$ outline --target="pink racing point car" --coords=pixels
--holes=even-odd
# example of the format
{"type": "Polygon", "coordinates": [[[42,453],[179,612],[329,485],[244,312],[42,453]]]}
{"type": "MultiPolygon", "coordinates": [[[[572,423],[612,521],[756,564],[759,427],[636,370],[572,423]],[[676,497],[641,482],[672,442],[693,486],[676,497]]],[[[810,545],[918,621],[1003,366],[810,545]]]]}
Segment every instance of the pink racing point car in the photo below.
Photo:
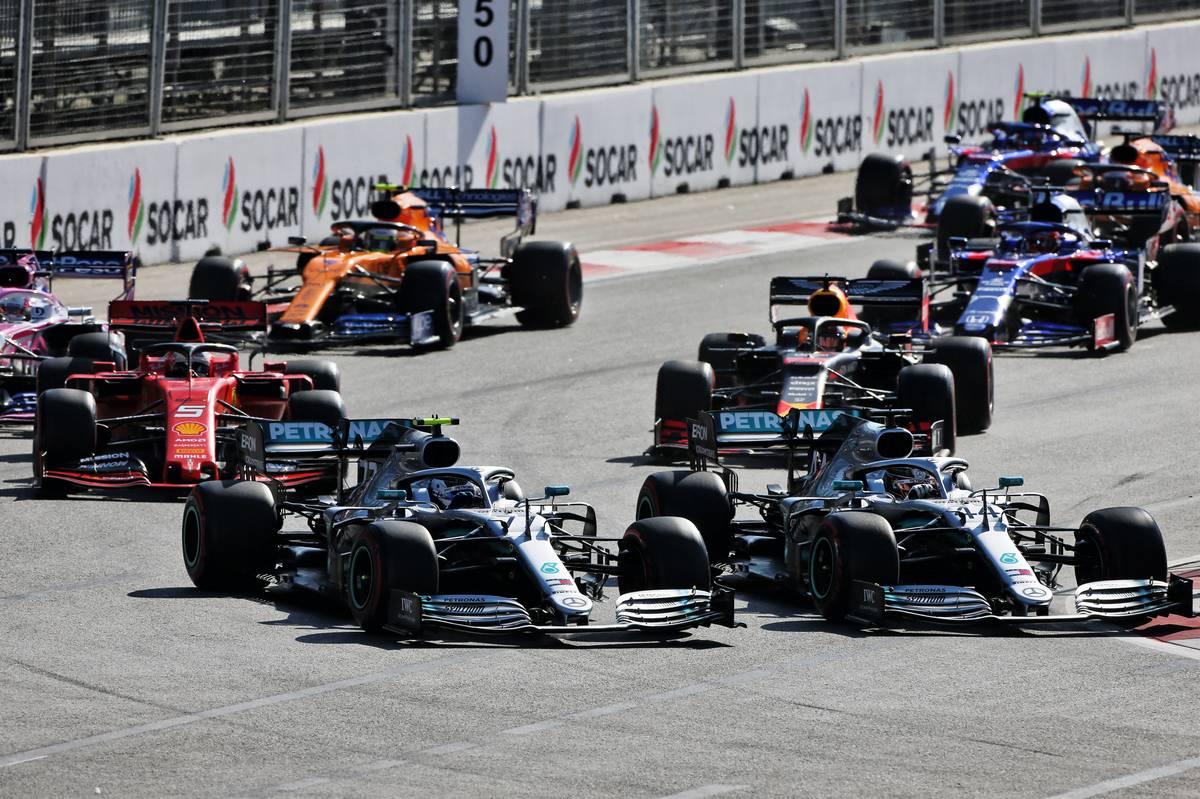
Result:
{"type": "Polygon", "coordinates": [[[88,252],[0,249],[0,424],[31,424],[35,417],[37,391],[60,386],[67,375],[93,363],[113,362],[115,368],[125,368],[126,360],[123,335],[109,332],[105,323],[97,321],[87,307],[69,308],[51,291],[54,278],[93,278],[122,280],[122,291],[118,299],[133,298],[136,270],[131,252],[88,252]]]}

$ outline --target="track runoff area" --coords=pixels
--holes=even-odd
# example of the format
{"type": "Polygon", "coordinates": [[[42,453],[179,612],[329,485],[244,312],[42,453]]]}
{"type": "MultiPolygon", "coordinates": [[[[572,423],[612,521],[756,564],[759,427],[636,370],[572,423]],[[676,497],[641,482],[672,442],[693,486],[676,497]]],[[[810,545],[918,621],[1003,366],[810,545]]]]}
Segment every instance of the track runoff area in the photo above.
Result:
{"type": "MultiPolygon", "coordinates": [[[[670,642],[577,640],[479,642],[468,638],[380,639],[363,635],[341,611],[300,597],[270,594],[257,601],[198,593],[188,582],[179,553],[180,502],[131,494],[36,500],[30,487],[29,440],[19,435],[0,438],[0,480],[6,535],[0,605],[5,619],[0,657],[0,795],[488,795],[760,796],[808,794],[1095,796],[1149,790],[1168,795],[1200,795],[1194,676],[1200,657],[1196,631],[1170,618],[1137,633],[1104,626],[962,631],[916,627],[869,633],[826,623],[794,596],[745,592],[737,600],[741,629],[708,628],[670,642]]],[[[459,416],[464,462],[510,465],[526,485],[570,483],[573,496],[595,504],[603,531],[619,533],[632,517],[638,486],[653,467],[640,456],[650,441],[655,373],[664,359],[692,357],[701,336],[715,330],[767,330],[767,281],[777,274],[862,276],[874,258],[908,256],[920,238],[912,233],[850,237],[830,234],[821,223],[853,183],[850,175],[835,176],[545,216],[538,225],[543,236],[576,241],[588,266],[583,313],[569,330],[527,331],[503,321],[481,328],[450,351],[421,354],[383,347],[337,353],[350,415],[364,417],[437,413],[459,416]]],[[[960,442],[978,485],[1012,473],[1050,497],[1056,524],[1076,524],[1092,508],[1143,505],[1159,520],[1174,561],[1200,553],[1196,529],[1194,364],[1200,362],[1200,333],[1168,333],[1155,323],[1128,353],[1100,358],[1073,352],[997,357],[995,423],[987,433],[960,442]]],[[[139,297],[182,297],[189,271],[186,265],[146,268],[139,277],[139,297]]],[[[742,486],[759,490],[780,478],[776,469],[745,470],[742,486]]],[[[103,305],[108,287],[76,287],[69,301],[103,305]]],[[[489,248],[503,227],[479,225],[470,234],[489,248]]],[[[254,269],[287,255],[255,254],[254,269]]]]}

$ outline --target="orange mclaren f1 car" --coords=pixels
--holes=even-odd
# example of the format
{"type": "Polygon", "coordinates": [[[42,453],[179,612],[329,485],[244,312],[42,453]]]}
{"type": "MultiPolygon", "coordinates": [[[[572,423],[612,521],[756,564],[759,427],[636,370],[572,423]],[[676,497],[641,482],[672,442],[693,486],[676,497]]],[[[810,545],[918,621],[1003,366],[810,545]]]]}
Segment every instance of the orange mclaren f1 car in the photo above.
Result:
{"type": "Polygon", "coordinates": [[[1180,209],[1180,221],[1176,229],[1176,240],[1188,241],[1200,235],[1200,195],[1196,188],[1197,164],[1200,164],[1200,135],[1146,135],[1139,133],[1127,133],[1125,142],[1112,148],[1108,156],[1112,162],[1145,169],[1157,176],[1167,184],[1170,195],[1180,209]]]}
{"type": "Polygon", "coordinates": [[[199,262],[192,273],[189,298],[215,300],[262,299],[271,307],[271,341],[295,347],[380,340],[424,347],[449,347],[459,340],[464,327],[514,310],[520,323],[534,327],[570,326],[578,317],[582,299],[582,270],[575,246],[560,241],[521,241],[535,230],[536,202],[525,190],[404,189],[393,184],[376,184],[379,195],[370,208],[375,219],[338,221],[331,226],[331,234],[314,246],[295,236],[282,251],[298,253],[295,269],[268,271],[265,287],[256,288],[245,264],[235,259],[210,255],[199,262]],[[517,229],[501,239],[500,257],[488,258],[459,244],[462,220],[515,215],[517,229]],[[446,219],[456,222],[453,242],[443,229],[446,219]]]}

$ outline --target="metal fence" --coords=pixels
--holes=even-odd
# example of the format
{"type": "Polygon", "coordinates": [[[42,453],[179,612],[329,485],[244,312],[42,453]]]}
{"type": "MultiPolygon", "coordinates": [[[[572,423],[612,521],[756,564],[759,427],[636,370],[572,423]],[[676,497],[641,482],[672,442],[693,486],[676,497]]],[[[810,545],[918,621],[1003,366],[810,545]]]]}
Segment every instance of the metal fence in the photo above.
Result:
{"type": "MultiPolygon", "coordinates": [[[[280,120],[351,110],[451,103],[455,97],[458,0],[0,0],[0,150],[16,150],[71,142],[130,137],[256,121],[280,120]]],[[[651,77],[779,63],[836,59],[861,53],[1101,28],[1200,15],[1200,0],[498,0],[510,3],[510,84],[513,95],[635,81],[651,77]]]]}

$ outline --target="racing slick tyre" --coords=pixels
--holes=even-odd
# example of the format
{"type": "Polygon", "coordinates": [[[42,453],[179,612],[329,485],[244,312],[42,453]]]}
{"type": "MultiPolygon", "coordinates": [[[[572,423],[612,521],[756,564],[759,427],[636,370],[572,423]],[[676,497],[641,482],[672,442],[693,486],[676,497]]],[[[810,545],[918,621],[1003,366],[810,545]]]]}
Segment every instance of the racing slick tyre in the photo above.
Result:
{"type": "Polygon", "coordinates": [[[732,546],[731,523],[734,515],[725,484],[715,472],[694,472],[686,470],[673,470],[653,473],[646,477],[638,495],[636,514],[637,520],[659,517],[681,517],[692,522],[702,536],[710,563],[724,563],[728,561],[732,546]]]}
{"type": "MultiPolygon", "coordinates": [[[[914,262],[903,262],[890,259],[880,259],[873,262],[867,273],[867,280],[909,280],[920,279],[924,273],[914,262]]],[[[880,332],[887,325],[908,322],[910,326],[917,322],[910,309],[864,308],[858,316],[880,332]]]]}
{"type": "Polygon", "coordinates": [[[735,385],[736,369],[736,360],[739,353],[749,348],[765,347],[765,340],[760,336],[753,334],[730,332],[706,334],[699,345],[697,360],[708,364],[712,367],[717,386],[722,387],[735,385]]]}
{"type": "Polygon", "coordinates": [[[812,542],[804,579],[817,610],[829,621],[842,621],[849,610],[852,582],[858,580],[886,586],[895,585],[899,580],[899,553],[893,530],[887,520],[875,514],[857,511],[831,513],[821,524],[812,542]]]}
{"type": "Polygon", "coordinates": [[[688,589],[711,590],[712,576],[704,542],[694,524],[686,519],[677,517],[657,517],[633,522],[622,537],[618,552],[618,583],[620,595],[645,590],[688,589]]]}
{"type": "Polygon", "coordinates": [[[581,261],[573,244],[553,241],[525,242],[516,249],[512,262],[503,269],[510,288],[513,304],[522,308],[517,314],[518,321],[525,326],[546,328],[569,326],[577,320],[581,308],[583,289],[581,261]]]}
{"type": "Polygon", "coordinates": [[[961,237],[969,239],[984,238],[991,236],[995,228],[996,212],[992,202],[986,197],[971,195],[959,195],[950,198],[946,201],[937,219],[936,238],[936,247],[937,257],[943,261],[949,258],[948,242],[951,237],[961,237]]]}
{"type": "Polygon", "coordinates": [[[251,294],[249,269],[243,261],[222,256],[208,256],[199,261],[192,271],[187,298],[216,301],[248,300],[251,294]]]}
{"type": "Polygon", "coordinates": [[[1084,165],[1084,161],[1077,159],[1056,159],[1048,162],[1040,169],[1040,176],[1046,180],[1051,187],[1076,188],[1080,185],[1080,177],[1076,169],[1084,165]]]}
{"type": "Polygon", "coordinates": [[[925,363],[944,364],[953,373],[956,408],[957,432],[963,434],[981,433],[990,427],[994,406],[994,376],[992,350],[988,340],[973,336],[953,336],[936,340],[932,344],[932,350],[924,359],[925,363]]]}
{"type": "Polygon", "coordinates": [[[229,591],[252,590],[260,586],[259,575],[274,571],[276,564],[275,536],[282,524],[270,488],[264,482],[233,480],[210,480],[198,484],[191,491],[184,508],[181,541],[185,568],[194,585],[202,590],[229,591]]]}
{"type": "Polygon", "coordinates": [[[324,389],[293,392],[288,398],[287,415],[288,420],[321,422],[334,430],[339,429],[346,416],[345,405],[338,391],[324,389]]]}
{"type": "Polygon", "coordinates": [[[712,404],[712,393],[715,382],[713,368],[707,363],[692,361],[671,360],[663,364],[658,371],[656,387],[655,412],[657,420],[667,419],[681,421],[696,417],[697,411],[710,411],[712,404]]]}
{"type": "Polygon", "coordinates": [[[919,432],[924,432],[927,427],[938,421],[943,422],[942,433],[943,446],[951,455],[955,451],[957,432],[956,396],[954,376],[949,367],[942,364],[923,363],[904,367],[899,371],[897,387],[897,400],[900,407],[910,409],[913,415],[913,421],[919,432]]]}
{"type": "Polygon", "coordinates": [[[68,388],[53,388],[38,395],[37,427],[36,432],[37,443],[36,450],[52,462],[81,458],[95,453],[97,431],[95,398],[89,392],[68,388]]]}
{"type": "Polygon", "coordinates": [[[857,172],[855,186],[855,207],[860,212],[875,216],[888,216],[901,211],[908,213],[912,203],[913,188],[912,169],[902,156],[872,153],[863,160],[857,172]]]}
{"type": "Polygon", "coordinates": [[[112,362],[117,371],[126,369],[128,361],[126,351],[120,337],[110,332],[91,332],[75,336],[69,341],[67,354],[71,357],[85,358],[100,362],[112,362]]]}
{"type": "Polygon", "coordinates": [[[451,348],[461,338],[464,322],[464,307],[462,289],[454,265],[444,261],[418,261],[409,264],[405,269],[399,297],[402,309],[409,314],[433,310],[433,330],[438,339],[435,348],[451,348]]]}
{"type": "Polygon", "coordinates": [[[356,623],[368,633],[379,633],[387,622],[388,601],[392,590],[401,590],[421,595],[432,595],[438,592],[438,569],[437,556],[432,537],[426,528],[413,522],[384,520],[352,528],[349,534],[349,562],[345,588],[346,602],[356,623]]]}
{"type": "Polygon", "coordinates": [[[1118,351],[1128,350],[1135,341],[1137,332],[1138,299],[1133,277],[1129,269],[1121,264],[1101,263],[1087,266],[1080,275],[1075,300],[1075,309],[1080,325],[1090,329],[1096,319],[1110,314],[1114,315],[1112,335],[1116,342],[1118,351]]]}
{"type": "Polygon", "coordinates": [[[1114,507],[1091,512],[1084,519],[1075,535],[1077,561],[1075,571],[1079,585],[1100,580],[1133,579],[1147,579],[1166,580],[1168,576],[1166,552],[1161,531],[1155,520],[1146,510],[1136,507],[1114,507]]]}
{"type": "Polygon", "coordinates": [[[331,361],[323,360],[296,360],[286,362],[285,374],[297,374],[309,376],[313,384],[312,389],[319,390],[340,391],[340,370],[337,364],[331,361]]]}
{"type": "Polygon", "coordinates": [[[1200,326],[1200,244],[1173,244],[1165,247],[1159,252],[1158,264],[1154,273],[1154,288],[1159,305],[1171,305],[1174,311],[1163,318],[1164,325],[1171,329],[1186,329],[1200,326]]]}
{"type": "Polygon", "coordinates": [[[63,388],[69,376],[73,374],[88,374],[93,372],[94,368],[93,360],[88,357],[67,357],[49,358],[39,363],[36,374],[36,382],[38,394],[52,389],[63,388]]]}

